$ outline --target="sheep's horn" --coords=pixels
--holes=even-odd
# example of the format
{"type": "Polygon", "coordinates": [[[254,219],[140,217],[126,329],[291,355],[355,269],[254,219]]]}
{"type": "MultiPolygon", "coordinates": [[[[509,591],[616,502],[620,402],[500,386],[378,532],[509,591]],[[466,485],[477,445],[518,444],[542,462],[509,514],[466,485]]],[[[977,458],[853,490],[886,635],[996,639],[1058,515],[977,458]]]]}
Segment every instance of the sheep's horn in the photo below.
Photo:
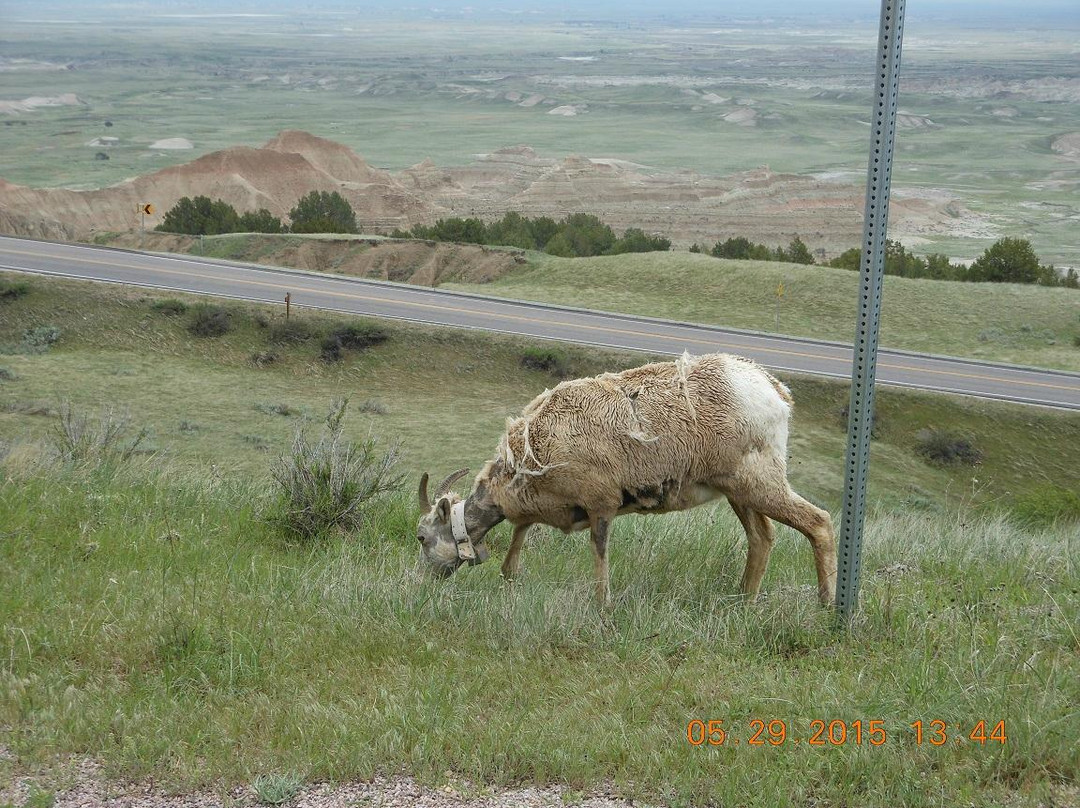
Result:
{"type": "Polygon", "coordinates": [[[428,494],[427,488],[429,479],[429,475],[425,471],[420,480],[418,492],[418,497],[420,508],[425,511],[430,510],[432,504],[428,494]]]}
{"type": "Polygon", "coordinates": [[[439,483],[435,490],[434,498],[437,500],[441,497],[448,493],[452,485],[459,479],[469,473],[469,468],[463,468],[451,474],[439,483]]]}

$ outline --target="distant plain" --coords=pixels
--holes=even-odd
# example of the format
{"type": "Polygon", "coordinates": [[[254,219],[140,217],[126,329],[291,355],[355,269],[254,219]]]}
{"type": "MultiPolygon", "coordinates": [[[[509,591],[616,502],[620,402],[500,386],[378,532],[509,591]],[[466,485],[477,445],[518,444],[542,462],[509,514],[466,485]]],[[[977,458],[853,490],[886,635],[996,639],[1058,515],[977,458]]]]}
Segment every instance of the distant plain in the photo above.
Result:
{"type": "MultiPolygon", "coordinates": [[[[723,175],[767,165],[774,171],[849,175],[857,183],[865,170],[875,25],[852,22],[806,25],[783,21],[655,24],[369,17],[359,12],[245,17],[152,14],[88,19],[6,19],[0,73],[0,101],[75,95],[79,103],[0,115],[0,178],[41,187],[100,187],[234,145],[263,143],[285,127],[302,128],[349,145],[374,165],[399,170],[429,157],[439,165],[461,165],[502,147],[523,143],[550,157],[574,154],[627,160],[650,167],[723,175]],[[149,148],[171,137],[191,140],[193,149],[149,148]]],[[[1029,237],[1044,261],[1079,267],[1080,162],[1075,143],[1080,127],[1080,70],[1076,58],[1077,29],[994,29],[930,22],[912,11],[906,30],[894,191],[903,195],[945,190],[970,212],[954,230],[903,234],[909,247],[971,260],[1000,235],[1029,237]]]]}

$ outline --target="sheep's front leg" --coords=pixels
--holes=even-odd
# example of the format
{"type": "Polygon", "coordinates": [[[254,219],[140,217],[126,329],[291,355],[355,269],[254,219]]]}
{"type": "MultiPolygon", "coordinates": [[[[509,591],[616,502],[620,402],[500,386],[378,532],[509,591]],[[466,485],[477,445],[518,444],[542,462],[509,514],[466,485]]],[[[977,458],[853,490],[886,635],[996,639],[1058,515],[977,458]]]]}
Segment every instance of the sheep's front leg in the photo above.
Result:
{"type": "Polygon", "coordinates": [[[590,521],[591,537],[594,554],[594,568],[596,584],[596,595],[599,603],[609,607],[611,603],[608,560],[607,555],[607,543],[610,525],[610,519],[603,517],[593,517],[590,521]]]}
{"type": "Polygon", "coordinates": [[[520,554],[523,544],[531,525],[516,525],[513,531],[512,540],[501,568],[502,576],[507,580],[513,580],[520,572],[521,567],[520,554]]]}

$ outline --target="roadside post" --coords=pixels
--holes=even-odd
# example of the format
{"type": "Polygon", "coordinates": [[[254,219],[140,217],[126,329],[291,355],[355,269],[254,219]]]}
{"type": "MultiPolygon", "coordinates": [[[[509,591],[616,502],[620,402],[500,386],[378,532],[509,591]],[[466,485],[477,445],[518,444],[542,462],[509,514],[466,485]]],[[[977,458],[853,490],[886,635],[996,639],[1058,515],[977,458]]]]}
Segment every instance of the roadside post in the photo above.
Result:
{"type": "Polygon", "coordinates": [[[143,244],[145,229],[146,217],[153,214],[155,209],[152,203],[144,203],[139,207],[140,217],[140,240],[139,238],[140,250],[143,246],[143,244]]]}
{"type": "Polygon", "coordinates": [[[779,334],[780,328],[780,305],[784,292],[784,287],[782,281],[777,286],[776,295],[775,325],[774,332],[779,334]]]}
{"type": "Polygon", "coordinates": [[[892,161],[893,154],[905,0],[881,0],[880,25],[873,94],[874,98],[865,202],[864,230],[860,263],[860,285],[852,371],[843,508],[839,538],[836,606],[841,617],[848,619],[857,609],[870,444],[873,419],[874,392],[892,161]]]}
{"type": "Polygon", "coordinates": [[[285,295],[286,314],[286,318],[288,321],[290,317],[291,297],[291,293],[287,292],[285,295]]]}

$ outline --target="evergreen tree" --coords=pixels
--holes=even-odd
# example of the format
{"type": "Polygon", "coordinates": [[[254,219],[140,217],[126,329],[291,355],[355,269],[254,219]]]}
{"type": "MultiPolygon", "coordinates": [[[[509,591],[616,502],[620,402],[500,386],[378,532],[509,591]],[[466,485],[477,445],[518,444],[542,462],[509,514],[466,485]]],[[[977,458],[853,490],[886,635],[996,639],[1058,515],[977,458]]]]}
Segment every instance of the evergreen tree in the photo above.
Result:
{"type": "Polygon", "coordinates": [[[357,233],[357,226],[355,214],[350,204],[338,192],[312,191],[298,201],[296,207],[291,210],[289,215],[292,223],[291,230],[296,233],[357,233]]]}
{"type": "Polygon", "coordinates": [[[582,213],[568,215],[559,225],[559,232],[572,247],[572,255],[583,257],[605,254],[614,244],[616,240],[614,232],[595,215],[582,213]]]}
{"type": "Polygon", "coordinates": [[[1015,239],[1006,237],[999,240],[985,251],[969,268],[970,280],[1005,283],[1037,283],[1040,279],[1040,264],[1030,242],[1025,239],[1015,239]]]}
{"type": "Polygon", "coordinates": [[[524,249],[534,249],[538,246],[530,228],[528,220],[519,213],[515,212],[507,212],[502,219],[488,226],[487,231],[487,243],[508,246],[518,247],[524,249]]]}
{"type": "Polygon", "coordinates": [[[485,224],[479,218],[450,218],[438,220],[432,228],[432,238],[441,241],[481,244],[486,242],[487,232],[485,224]]]}
{"type": "Polygon", "coordinates": [[[711,253],[714,257],[745,260],[750,259],[755,245],[744,237],[732,237],[723,242],[717,242],[712,249],[711,253]]]}
{"type": "Polygon", "coordinates": [[[225,233],[236,232],[239,227],[239,216],[232,206],[220,199],[212,201],[207,196],[196,196],[195,198],[183,197],[163,217],[162,223],[155,228],[159,231],[195,235],[215,235],[225,233]]]}
{"type": "Polygon", "coordinates": [[[793,238],[784,254],[783,260],[793,263],[804,264],[815,264],[813,255],[804,242],[797,236],[793,238]]]}
{"type": "Polygon", "coordinates": [[[861,250],[858,248],[850,248],[829,262],[830,267],[847,269],[856,271],[860,270],[861,250]]]}
{"type": "Polygon", "coordinates": [[[669,250],[671,246],[670,240],[659,236],[649,236],[641,228],[628,228],[620,240],[619,238],[606,254],[638,253],[669,250]]]}
{"type": "Polygon", "coordinates": [[[258,233],[280,233],[284,230],[280,219],[272,215],[268,209],[262,208],[254,212],[248,211],[239,216],[239,231],[258,233]]]}

